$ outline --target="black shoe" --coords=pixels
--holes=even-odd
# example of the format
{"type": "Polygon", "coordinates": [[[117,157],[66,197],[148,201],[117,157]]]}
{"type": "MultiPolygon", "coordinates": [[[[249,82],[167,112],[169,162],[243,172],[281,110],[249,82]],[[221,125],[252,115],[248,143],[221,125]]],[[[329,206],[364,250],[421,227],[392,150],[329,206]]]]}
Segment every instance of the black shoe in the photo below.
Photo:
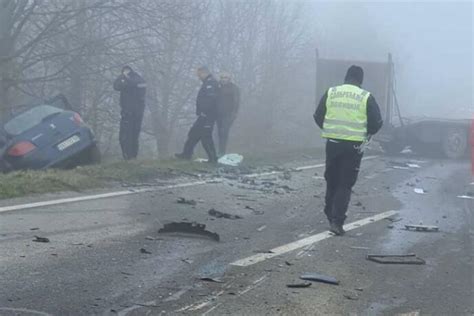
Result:
{"type": "Polygon", "coordinates": [[[189,160],[192,158],[188,156],[183,153],[176,153],[175,156],[176,158],[185,160],[189,160]]]}
{"type": "Polygon", "coordinates": [[[333,233],[337,236],[341,236],[345,234],[345,232],[342,226],[342,225],[337,224],[332,222],[330,226],[330,231],[333,233]]]}

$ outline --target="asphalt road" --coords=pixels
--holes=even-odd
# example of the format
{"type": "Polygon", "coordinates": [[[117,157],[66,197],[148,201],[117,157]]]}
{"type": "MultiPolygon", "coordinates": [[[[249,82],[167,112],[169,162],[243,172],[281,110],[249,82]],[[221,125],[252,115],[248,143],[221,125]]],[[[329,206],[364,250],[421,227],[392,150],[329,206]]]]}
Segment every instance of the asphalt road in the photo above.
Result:
{"type": "MultiPolygon", "coordinates": [[[[365,161],[358,183],[355,188],[347,223],[356,223],[344,237],[329,236],[322,211],[324,190],[323,169],[316,161],[302,161],[286,167],[316,165],[310,169],[243,178],[229,174],[214,183],[192,185],[182,188],[169,187],[132,195],[0,213],[0,315],[339,315],[474,315],[473,223],[474,200],[456,197],[474,191],[467,162],[443,161],[415,161],[415,166],[407,167],[408,157],[393,159],[376,157],[365,161]],[[220,234],[220,242],[190,234],[157,234],[164,224],[182,221],[206,224],[206,230],[220,234]],[[382,264],[366,260],[368,254],[414,254],[425,261],[424,265],[382,264]],[[286,284],[301,283],[300,274],[314,272],[334,277],[341,283],[333,285],[314,282],[309,288],[288,288],[286,284]],[[404,229],[407,224],[436,225],[440,232],[415,232],[404,229]],[[238,219],[216,218],[207,213],[211,209],[242,217],[238,219]],[[176,203],[179,197],[196,200],[196,206],[176,203]],[[35,235],[49,238],[49,243],[32,242],[35,235]],[[415,188],[423,189],[425,194],[414,193],[415,188]],[[387,218],[391,209],[398,212],[387,218]]],[[[196,181],[196,179],[180,179],[179,183],[196,181]]]]}

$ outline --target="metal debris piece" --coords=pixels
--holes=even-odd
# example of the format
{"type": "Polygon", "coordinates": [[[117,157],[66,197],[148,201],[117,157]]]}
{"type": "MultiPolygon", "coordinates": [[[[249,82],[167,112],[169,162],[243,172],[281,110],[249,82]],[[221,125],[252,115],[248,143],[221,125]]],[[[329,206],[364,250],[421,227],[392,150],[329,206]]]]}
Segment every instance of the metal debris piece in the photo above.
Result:
{"type": "Polygon", "coordinates": [[[285,261],[285,264],[288,266],[292,266],[293,264],[288,261],[285,261]]]}
{"type": "Polygon", "coordinates": [[[411,230],[429,232],[437,232],[439,231],[439,227],[438,226],[428,225],[405,225],[406,230],[411,230]]]}
{"type": "Polygon", "coordinates": [[[189,200],[183,197],[180,197],[177,199],[177,203],[180,204],[185,204],[193,206],[197,205],[197,202],[194,200],[189,200]]]}
{"type": "Polygon", "coordinates": [[[410,163],[405,164],[410,168],[421,168],[418,164],[410,163]]]}
{"type": "Polygon", "coordinates": [[[305,282],[303,283],[287,284],[286,286],[289,288],[307,288],[311,286],[313,284],[309,282],[305,282]]]}
{"type": "Polygon", "coordinates": [[[47,238],[46,237],[34,236],[36,238],[33,241],[35,242],[48,243],[51,241],[47,238]]]}
{"type": "Polygon", "coordinates": [[[31,231],[35,231],[41,229],[37,227],[33,227],[35,228],[30,228],[31,231]]]}
{"type": "Polygon", "coordinates": [[[173,222],[164,225],[164,227],[159,230],[158,233],[184,233],[201,235],[207,237],[216,241],[220,241],[220,236],[216,233],[210,232],[205,229],[207,225],[194,222],[173,222]]]}
{"type": "Polygon", "coordinates": [[[367,255],[367,260],[368,260],[383,264],[405,264],[422,265],[426,263],[423,259],[418,257],[414,254],[400,254],[396,255],[376,254],[371,254],[367,255]]]}
{"type": "Polygon", "coordinates": [[[152,253],[144,248],[140,248],[140,252],[143,254],[152,254],[152,253]]]}
{"type": "Polygon", "coordinates": [[[316,273],[308,273],[301,276],[300,279],[307,281],[314,281],[319,282],[336,285],[339,285],[339,281],[335,278],[331,276],[328,276],[316,273]]]}
{"type": "Polygon", "coordinates": [[[235,215],[222,212],[218,211],[214,209],[210,209],[208,212],[209,215],[218,218],[223,218],[235,220],[236,219],[242,219],[242,217],[238,215],[235,215]]]}
{"type": "Polygon", "coordinates": [[[264,211],[258,210],[257,210],[254,208],[249,206],[245,206],[245,209],[251,210],[255,215],[263,215],[264,213],[264,211]]]}
{"type": "Polygon", "coordinates": [[[266,228],[266,225],[264,225],[262,226],[258,228],[257,227],[257,231],[261,232],[262,231],[266,228]]]}
{"type": "Polygon", "coordinates": [[[209,277],[201,277],[200,280],[208,282],[223,283],[225,282],[217,278],[209,277]]]}

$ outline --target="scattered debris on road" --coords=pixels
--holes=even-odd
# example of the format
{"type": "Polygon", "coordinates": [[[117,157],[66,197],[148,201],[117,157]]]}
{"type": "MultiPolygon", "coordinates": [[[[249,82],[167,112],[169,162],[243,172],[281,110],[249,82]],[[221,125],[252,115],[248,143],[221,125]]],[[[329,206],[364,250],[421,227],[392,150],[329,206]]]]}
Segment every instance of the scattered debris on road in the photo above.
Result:
{"type": "Polygon", "coordinates": [[[194,200],[190,199],[189,200],[183,197],[179,197],[177,200],[177,203],[180,204],[185,204],[193,206],[196,206],[197,204],[198,203],[194,200]]]}
{"type": "Polygon", "coordinates": [[[37,227],[33,227],[35,228],[30,228],[31,231],[35,231],[41,229],[37,227]]]}
{"type": "Polygon", "coordinates": [[[311,286],[313,284],[309,282],[305,282],[303,283],[287,284],[286,286],[289,288],[307,288],[311,286]]]}
{"type": "Polygon", "coordinates": [[[438,226],[428,225],[405,225],[406,230],[411,230],[427,232],[437,232],[439,231],[439,227],[438,226]]]}
{"type": "Polygon", "coordinates": [[[293,264],[288,261],[285,261],[285,264],[288,266],[292,266],[293,264]]]}
{"type": "Polygon", "coordinates": [[[335,278],[331,276],[328,276],[316,273],[308,273],[301,276],[300,279],[307,281],[313,281],[325,283],[335,285],[339,285],[339,281],[335,278]]]}
{"type": "Polygon", "coordinates": [[[163,225],[165,226],[159,230],[158,233],[178,233],[195,234],[207,237],[216,241],[220,241],[220,236],[216,233],[205,230],[206,226],[207,225],[194,222],[174,222],[163,225]]]}
{"type": "Polygon", "coordinates": [[[187,259],[181,259],[182,262],[186,263],[191,265],[194,261],[195,260],[187,259]]]}
{"type": "Polygon", "coordinates": [[[405,164],[410,168],[421,168],[418,164],[410,163],[405,164]]]}
{"type": "Polygon", "coordinates": [[[45,237],[35,236],[34,235],[35,239],[32,241],[36,242],[45,243],[49,243],[50,241],[49,239],[45,237]]]}
{"type": "Polygon", "coordinates": [[[425,194],[427,193],[424,189],[420,188],[414,188],[414,192],[418,194],[425,194]]]}
{"type": "Polygon", "coordinates": [[[264,225],[258,228],[257,229],[258,232],[261,232],[268,226],[264,225]]]}
{"type": "Polygon", "coordinates": [[[359,298],[357,294],[353,293],[347,293],[343,294],[343,297],[349,300],[358,300],[359,298]]]}
{"type": "Polygon", "coordinates": [[[423,259],[416,256],[416,254],[404,254],[400,255],[400,254],[395,255],[391,254],[370,254],[368,255],[367,256],[367,260],[373,261],[377,263],[386,264],[405,264],[422,265],[426,263],[423,259]]]}
{"type": "Polygon", "coordinates": [[[140,248],[140,253],[145,254],[152,254],[152,253],[144,248],[140,248]]]}
{"type": "Polygon", "coordinates": [[[237,219],[242,219],[242,217],[238,215],[235,215],[222,212],[218,211],[214,209],[210,209],[208,212],[209,215],[218,218],[222,218],[234,220],[237,219]]]}

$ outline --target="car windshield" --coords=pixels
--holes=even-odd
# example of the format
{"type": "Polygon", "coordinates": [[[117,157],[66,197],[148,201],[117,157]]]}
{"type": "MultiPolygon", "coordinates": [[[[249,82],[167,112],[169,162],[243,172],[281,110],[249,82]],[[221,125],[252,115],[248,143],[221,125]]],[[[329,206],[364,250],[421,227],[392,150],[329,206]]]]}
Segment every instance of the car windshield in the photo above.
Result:
{"type": "Polygon", "coordinates": [[[40,105],[29,110],[15,117],[5,124],[4,129],[7,133],[14,136],[22,133],[32,128],[40,123],[44,119],[49,116],[59,113],[63,112],[62,110],[52,106],[46,105],[40,105]]]}

